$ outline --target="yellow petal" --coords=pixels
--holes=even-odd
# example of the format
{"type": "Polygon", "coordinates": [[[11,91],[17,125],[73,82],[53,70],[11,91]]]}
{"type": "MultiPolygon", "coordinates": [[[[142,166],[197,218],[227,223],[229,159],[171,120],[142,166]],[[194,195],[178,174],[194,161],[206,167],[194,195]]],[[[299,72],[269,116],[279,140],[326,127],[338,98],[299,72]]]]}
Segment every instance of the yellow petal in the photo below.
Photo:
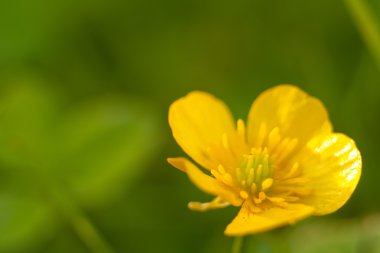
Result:
{"type": "Polygon", "coordinates": [[[299,160],[301,170],[303,171],[304,177],[311,179],[310,186],[312,190],[312,194],[304,200],[304,203],[315,207],[315,215],[324,215],[335,211],[345,204],[355,189],[360,178],[362,162],[360,153],[352,139],[342,134],[333,134],[323,135],[313,138],[307,145],[304,150],[299,153],[295,159],[299,160]]]}
{"type": "Polygon", "coordinates": [[[309,206],[301,204],[289,204],[286,208],[274,207],[268,209],[258,213],[252,213],[247,205],[248,204],[244,204],[240,211],[233,221],[228,225],[225,231],[225,235],[230,236],[243,236],[249,234],[254,234],[267,231],[272,229],[278,227],[285,225],[290,224],[309,216],[313,213],[313,208],[309,206]]]}
{"type": "Polygon", "coordinates": [[[280,131],[280,135],[284,138],[298,139],[298,147],[302,147],[312,137],[322,133],[329,133],[332,131],[327,112],[322,103],[317,99],[310,96],[295,86],[289,85],[280,85],[267,90],[258,96],[252,105],[249,114],[247,127],[248,135],[248,141],[254,146],[259,146],[263,141],[262,139],[278,126],[280,131]]]}
{"type": "Polygon", "coordinates": [[[188,205],[189,208],[194,211],[198,211],[202,212],[207,211],[213,209],[217,209],[226,207],[230,205],[230,204],[231,203],[227,202],[219,197],[216,197],[215,199],[210,202],[203,203],[199,202],[190,202],[188,205]]]}
{"type": "Polygon", "coordinates": [[[221,101],[208,93],[196,91],[190,93],[186,96],[177,100],[170,106],[169,113],[169,122],[174,138],[184,151],[198,163],[204,167],[210,169],[218,164],[210,156],[208,148],[212,145],[222,142],[222,136],[227,136],[234,132],[234,120],[227,106],[221,101]]]}
{"type": "Polygon", "coordinates": [[[175,167],[185,172],[188,176],[191,181],[200,189],[205,192],[215,196],[219,196],[222,199],[230,203],[235,206],[241,205],[242,201],[232,190],[226,187],[220,183],[214,178],[203,173],[200,169],[187,159],[182,157],[176,158],[169,158],[168,162],[175,167]]]}

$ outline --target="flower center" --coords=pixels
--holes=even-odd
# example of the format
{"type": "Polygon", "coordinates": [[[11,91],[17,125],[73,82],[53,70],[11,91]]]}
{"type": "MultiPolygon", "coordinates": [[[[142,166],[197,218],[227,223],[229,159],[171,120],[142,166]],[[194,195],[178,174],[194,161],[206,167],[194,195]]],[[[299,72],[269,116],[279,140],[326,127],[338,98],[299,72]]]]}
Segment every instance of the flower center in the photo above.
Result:
{"type": "Polygon", "coordinates": [[[274,167],[266,148],[263,149],[259,148],[253,148],[249,154],[243,155],[240,163],[240,167],[236,169],[236,178],[242,189],[240,196],[246,200],[249,196],[258,197],[262,200],[266,199],[265,198],[265,192],[273,186],[273,181],[274,167]]]}

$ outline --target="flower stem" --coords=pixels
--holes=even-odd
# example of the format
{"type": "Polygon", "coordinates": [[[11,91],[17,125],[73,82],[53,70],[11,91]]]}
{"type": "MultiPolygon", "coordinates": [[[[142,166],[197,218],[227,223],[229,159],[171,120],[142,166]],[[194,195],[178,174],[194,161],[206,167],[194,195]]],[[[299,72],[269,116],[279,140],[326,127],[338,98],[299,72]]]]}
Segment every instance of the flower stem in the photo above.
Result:
{"type": "Polygon", "coordinates": [[[50,188],[52,194],[53,200],[64,218],[71,224],[74,230],[80,238],[87,246],[93,253],[113,253],[113,251],[106,241],[99,232],[96,228],[86,216],[83,212],[69,196],[56,185],[52,184],[51,183],[50,188]]]}
{"type": "Polygon", "coordinates": [[[364,0],[345,0],[346,5],[360,33],[372,54],[380,70],[380,32],[375,18],[366,4],[364,0]]]}
{"type": "Polygon", "coordinates": [[[36,173],[42,188],[46,194],[47,199],[70,225],[78,236],[89,249],[93,253],[112,253],[114,252],[99,232],[86,215],[73,199],[57,181],[51,175],[47,169],[43,166],[34,172],[36,173]]]}
{"type": "Polygon", "coordinates": [[[243,241],[244,237],[235,237],[232,245],[232,249],[231,253],[241,253],[242,251],[243,245],[243,241]]]}

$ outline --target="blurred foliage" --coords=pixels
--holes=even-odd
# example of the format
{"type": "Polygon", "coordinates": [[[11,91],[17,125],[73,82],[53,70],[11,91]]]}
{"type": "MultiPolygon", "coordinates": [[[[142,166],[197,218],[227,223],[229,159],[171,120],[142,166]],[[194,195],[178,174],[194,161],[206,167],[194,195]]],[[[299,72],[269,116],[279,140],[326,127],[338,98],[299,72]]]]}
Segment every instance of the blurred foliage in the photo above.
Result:
{"type": "MultiPolygon", "coordinates": [[[[81,216],[96,227],[116,252],[229,252],[232,239],[224,237],[222,231],[238,210],[231,208],[201,214],[188,211],[185,204],[191,200],[207,201],[209,197],[198,191],[183,174],[166,165],[165,158],[182,154],[172,138],[166,122],[167,108],[173,100],[195,89],[206,90],[225,100],[237,117],[245,118],[250,104],[262,90],[280,83],[292,83],[321,99],[327,106],[336,131],[345,133],[354,138],[362,153],[364,166],[361,182],[351,201],[335,214],[247,239],[246,252],[378,252],[379,221],[371,215],[380,211],[380,200],[377,192],[380,173],[376,165],[380,163],[377,145],[380,141],[380,73],[343,1],[216,1],[212,0],[178,1],[167,0],[155,1],[144,0],[118,1],[113,0],[77,1],[13,0],[0,3],[0,234],[0,253],[47,252],[90,252],[72,218],[73,213],[81,216]]],[[[380,1],[366,0],[378,22],[380,18],[380,1]]]]}
{"type": "Polygon", "coordinates": [[[6,252],[14,250],[21,246],[25,247],[39,239],[40,233],[46,234],[47,224],[50,231],[59,220],[55,215],[70,216],[71,205],[78,205],[82,208],[94,208],[109,202],[122,193],[139,176],[143,173],[151,156],[162,140],[158,133],[159,122],[154,109],[148,102],[120,96],[108,96],[69,106],[62,101],[63,95],[56,97],[51,91],[29,77],[29,81],[21,80],[12,80],[2,91],[3,96],[0,100],[0,130],[1,134],[0,159],[3,179],[2,196],[0,202],[3,211],[0,220],[0,230],[5,235],[0,242],[0,248],[6,252]]]}
{"type": "Polygon", "coordinates": [[[380,236],[380,223],[379,214],[369,216],[362,220],[342,220],[330,222],[315,222],[306,227],[306,226],[297,228],[291,236],[291,239],[293,252],[311,253],[316,252],[335,252],[333,253],[348,252],[352,253],[361,252],[380,252],[380,246],[379,242],[380,236]],[[314,239],[318,237],[318,241],[314,239]]]}

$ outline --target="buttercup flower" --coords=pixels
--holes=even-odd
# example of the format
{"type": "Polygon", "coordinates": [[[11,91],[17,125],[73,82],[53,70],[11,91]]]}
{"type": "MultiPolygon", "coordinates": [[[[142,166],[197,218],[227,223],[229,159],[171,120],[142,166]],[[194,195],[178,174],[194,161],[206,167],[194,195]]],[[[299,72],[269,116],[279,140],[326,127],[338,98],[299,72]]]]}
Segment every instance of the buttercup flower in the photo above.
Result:
{"type": "Polygon", "coordinates": [[[279,85],[264,92],[255,100],[250,110],[246,126],[243,120],[239,119],[236,124],[229,110],[223,102],[208,93],[195,91],[174,102],[169,108],[169,123],[175,140],[194,161],[205,169],[206,173],[201,170],[191,161],[183,157],[167,159],[169,163],[187,174],[190,180],[203,191],[216,197],[210,203],[189,202],[189,209],[203,211],[230,205],[242,208],[225,230],[225,235],[236,236],[262,232],[280,226],[293,223],[308,216],[329,214],[343,206],[355,189],[361,175],[361,156],[353,140],[343,134],[333,133],[326,109],[320,101],[294,86],[288,85],[279,85]]]}

